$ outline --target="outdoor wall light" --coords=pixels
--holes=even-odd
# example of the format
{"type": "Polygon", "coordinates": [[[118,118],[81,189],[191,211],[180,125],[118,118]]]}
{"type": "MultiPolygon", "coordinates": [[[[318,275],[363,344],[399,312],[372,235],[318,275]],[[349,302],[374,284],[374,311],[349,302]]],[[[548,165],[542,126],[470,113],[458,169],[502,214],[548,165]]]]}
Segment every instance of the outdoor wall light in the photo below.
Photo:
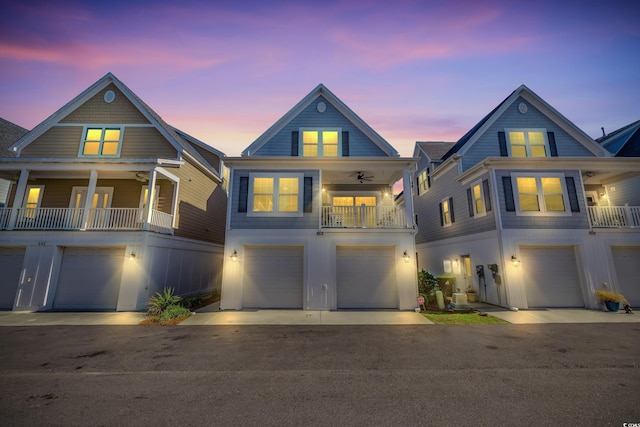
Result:
{"type": "Polygon", "coordinates": [[[135,260],[136,256],[137,255],[133,252],[131,252],[128,257],[129,260],[131,261],[135,260]]]}
{"type": "Polygon", "coordinates": [[[514,255],[512,255],[511,258],[512,265],[515,267],[519,267],[521,263],[520,259],[519,259],[514,255]]]}
{"type": "Polygon", "coordinates": [[[402,257],[404,259],[405,263],[409,263],[410,257],[406,250],[405,250],[402,257]]]}
{"type": "Polygon", "coordinates": [[[238,255],[236,250],[234,248],[234,251],[232,255],[230,256],[232,261],[235,262],[239,261],[238,260],[238,255]]]}

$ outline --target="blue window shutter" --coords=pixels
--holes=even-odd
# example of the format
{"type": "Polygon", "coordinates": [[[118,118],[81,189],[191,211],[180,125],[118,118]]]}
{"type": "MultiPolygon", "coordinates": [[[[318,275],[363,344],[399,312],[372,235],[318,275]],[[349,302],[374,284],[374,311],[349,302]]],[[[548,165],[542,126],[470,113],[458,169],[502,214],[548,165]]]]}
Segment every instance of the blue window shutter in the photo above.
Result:
{"type": "Polygon", "coordinates": [[[342,134],[342,156],[345,157],[349,156],[349,132],[347,131],[343,131],[342,134]]]}
{"type": "Polygon", "coordinates": [[[492,206],[491,199],[489,184],[488,179],[484,179],[482,182],[485,201],[486,209],[487,212],[492,210],[492,206]]]}
{"type": "Polygon", "coordinates": [[[500,149],[500,156],[505,157],[509,156],[508,155],[505,132],[499,131],[501,132],[498,132],[499,145],[500,149]]]}
{"type": "Polygon", "coordinates": [[[550,156],[553,157],[557,157],[558,155],[554,132],[547,132],[549,145],[550,151],[550,156]]]}
{"type": "Polygon", "coordinates": [[[472,192],[471,188],[467,188],[467,195],[469,212],[469,216],[472,217],[474,216],[473,199],[472,192]]]}
{"type": "Polygon", "coordinates": [[[439,206],[440,222],[441,226],[444,226],[443,209],[442,203],[440,201],[439,206]]]}
{"type": "Polygon", "coordinates": [[[580,212],[576,188],[575,181],[573,177],[565,177],[565,180],[570,204],[571,212],[580,212]]]}
{"type": "Polygon", "coordinates": [[[451,198],[449,198],[449,208],[451,219],[451,223],[454,223],[455,221],[454,211],[453,206],[453,199],[451,198]]]}
{"type": "Polygon", "coordinates": [[[299,145],[298,147],[299,141],[299,131],[292,131],[291,148],[291,156],[298,156],[299,154],[299,145]]]}
{"type": "Polygon", "coordinates": [[[247,212],[248,193],[248,189],[249,177],[240,177],[239,199],[238,202],[238,212],[247,212]]]}
{"type": "Polygon", "coordinates": [[[515,212],[515,204],[513,192],[512,183],[511,177],[505,176],[502,179],[503,186],[505,197],[505,208],[507,212],[515,212]]]}
{"type": "Polygon", "coordinates": [[[312,183],[313,177],[304,177],[304,184],[303,205],[304,203],[303,209],[306,214],[312,212],[312,203],[313,199],[312,190],[312,183]]]}

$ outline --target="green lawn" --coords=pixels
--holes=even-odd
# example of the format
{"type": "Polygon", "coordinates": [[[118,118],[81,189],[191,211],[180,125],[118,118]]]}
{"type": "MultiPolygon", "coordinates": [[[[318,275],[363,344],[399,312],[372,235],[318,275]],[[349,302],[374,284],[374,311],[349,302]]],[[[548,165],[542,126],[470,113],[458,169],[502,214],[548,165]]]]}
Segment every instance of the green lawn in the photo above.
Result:
{"type": "Polygon", "coordinates": [[[510,324],[508,322],[490,315],[482,316],[476,312],[472,313],[459,313],[437,312],[423,312],[422,314],[428,319],[437,324],[459,325],[482,324],[510,324]]]}

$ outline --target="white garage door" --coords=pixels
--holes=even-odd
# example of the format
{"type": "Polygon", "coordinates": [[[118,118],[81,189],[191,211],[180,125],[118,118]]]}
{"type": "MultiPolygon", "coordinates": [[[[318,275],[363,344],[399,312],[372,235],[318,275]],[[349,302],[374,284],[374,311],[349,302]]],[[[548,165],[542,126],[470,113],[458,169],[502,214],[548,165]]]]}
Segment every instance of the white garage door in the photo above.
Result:
{"type": "Polygon", "coordinates": [[[618,285],[622,293],[627,299],[632,307],[640,308],[640,247],[612,247],[612,250],[618,285]]]}
{"type": "Polygon", "coordinates": [[[118,297],[121,281],[125,252],[125,248],[74,248],[68,247],[64,249],[56,292],[53,304],[53,310],[116,310],[118,297]]]}
{"type": "Polygon", "coordinates": [[[528,306],[532,308],[541,307],[584,307],[584,300],[582,294],[575,254],[573,247],[522,247],[520,251],[521,257],[521,266],[523,270],[524,284],[526,291],[528,306]]]}
{"type": "Polygon", "coordinates": [[[243,285],[243,307],[254,308],[303,308],[303,258],[304,254],[303,247],[261,247],[245,247],[245,267],[243,285]]]}
{"type": "Polygon", "coordinates": [[[12,309],[14,302],[20,278],[25,254],[25,248],[0,248],[0,309],[12,309]]]}
{"type": "Polygon", "coordinates": [[[384,309],[398,307],[398,300],[395,276],[395,249],[391,247],[337,247],[337,308],[384,309]]]}

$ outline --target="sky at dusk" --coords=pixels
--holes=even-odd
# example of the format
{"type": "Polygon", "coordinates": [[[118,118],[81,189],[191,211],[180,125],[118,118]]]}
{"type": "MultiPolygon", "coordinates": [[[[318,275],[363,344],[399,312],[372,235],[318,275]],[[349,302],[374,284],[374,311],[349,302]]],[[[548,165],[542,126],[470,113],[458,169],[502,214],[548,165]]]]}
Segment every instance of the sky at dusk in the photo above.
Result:
{"type": "Polygon", "coordinates": [[[30,130],[108,72],[112,72],[168,123],[232,156],[236,156],[321,82],[403,155],[411,157],[415,140],[457,140],[522,83],[526,85],[593,138],[601,136],[601,126],[609,132],[640,119],[640,2],[627,0],[593,1],[403,1],[352,0],[296,1],[163,1],[114,0],[109,2],[30,0],[4,2],[0,19],[0,117],[30,130]]]}

